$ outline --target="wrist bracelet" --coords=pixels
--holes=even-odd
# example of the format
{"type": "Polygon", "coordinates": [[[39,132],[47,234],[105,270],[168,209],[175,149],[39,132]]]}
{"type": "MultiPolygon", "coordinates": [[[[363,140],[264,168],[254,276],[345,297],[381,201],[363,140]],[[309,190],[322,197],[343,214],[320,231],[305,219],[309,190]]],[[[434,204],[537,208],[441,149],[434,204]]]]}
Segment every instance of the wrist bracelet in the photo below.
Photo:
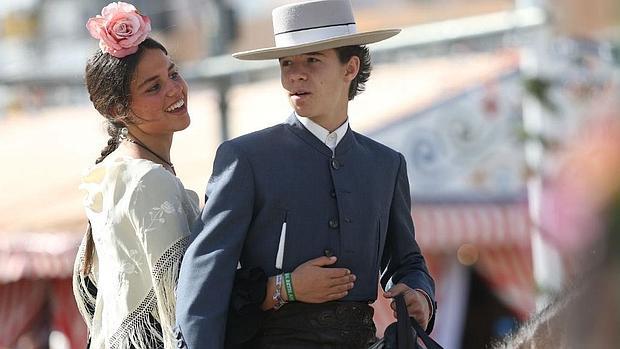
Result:
{"type": "Polygon", "coordinates": [[[275,288],[274,292],[273,297],[272,297],[275,302],[273,309],[276,310],[280,309],[287,302],[281,297],[282,281],[283,277],[282,274],[277,274],[275,280],[275,288]]]}
{"type": "Polygon", "coordinates": [[[292,282],[292,277],[291,273],[286,273],[283,275],[284,281],[285,289],[288,299],[288,301],[296,301],[295,293],[294,292],[292,282]]]}

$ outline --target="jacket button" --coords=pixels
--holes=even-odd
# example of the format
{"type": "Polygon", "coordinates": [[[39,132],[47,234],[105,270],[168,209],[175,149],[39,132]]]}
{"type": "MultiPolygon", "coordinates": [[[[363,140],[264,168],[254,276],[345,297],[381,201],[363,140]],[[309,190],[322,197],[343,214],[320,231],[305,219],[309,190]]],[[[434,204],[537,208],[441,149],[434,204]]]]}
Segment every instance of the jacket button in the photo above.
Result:
{"type": "Polygon", "coordinates": [[[324,254],[326,257],[330,257],[334,255],[332,250],[330,249],[326,249],[324,250],[324,254]]]}
{"type": "Polygon", "coordinates": [[[330,193],[330,195],[332,198],[336,198],[336,193],[333,189],[330,193]]]}
{"type": "Polygon", "coordinates": [[[336,159],[332,159],[331,162],[331,166],[334,170],[338,170],[341,166],[340,162],[336,159]]]}
{"type": "Polygon", "coordinates": [[[329,227],[333,229],[334,229],[338,228],[339,224],[338,220],[335,218],[333,218],[329,220],[329,227]]]}
{"type": "Polygon", "coordinates": [[[351,223],[352,221],[352,219],[348,217],[347,217],[344,219],[346,223],[351,223]]]}

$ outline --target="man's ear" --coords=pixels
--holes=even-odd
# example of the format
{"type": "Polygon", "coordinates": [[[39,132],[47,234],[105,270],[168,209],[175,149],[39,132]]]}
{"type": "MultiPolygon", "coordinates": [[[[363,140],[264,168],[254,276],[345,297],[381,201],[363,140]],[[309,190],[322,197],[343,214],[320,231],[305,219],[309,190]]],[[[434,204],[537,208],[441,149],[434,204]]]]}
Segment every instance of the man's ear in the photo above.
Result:
{"type": "Polygon", "coordinates": [[[352,56],[346,64],[345,69],[345,78],[349,81],[353,81],[359,72],[360,66],[360,61],[359,57],[355,56],[352,56]]]}

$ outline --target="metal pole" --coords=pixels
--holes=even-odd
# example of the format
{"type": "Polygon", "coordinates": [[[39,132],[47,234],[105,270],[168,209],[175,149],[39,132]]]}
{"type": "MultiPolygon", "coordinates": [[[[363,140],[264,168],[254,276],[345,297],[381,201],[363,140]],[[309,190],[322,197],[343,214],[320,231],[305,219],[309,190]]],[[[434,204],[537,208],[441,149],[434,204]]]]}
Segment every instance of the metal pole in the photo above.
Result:
{"type": "Polygon", "coordinates": [[[218,103],[220,114],[220,132],[222,141],[229,139],[229,117],[228,109],[229,105],[227,97],[228,97],[228,92],[230,88],[230,77],[223,77],[218,79],[217,78],[218,103]]]}
{"type": "MultiPolygon", "coordinates": [[[[543,189],[543,166],[545,154],[545,150],[542,139],[545,133],[545,127],[546,111],[540,101],[533,96],[524,93],[523,108],[523,124],[525,132],[528,136],[525,145],[525,159],[530,175],[527,181],[527,188],[529,212],[531,224],[531,240],[533,271],[536,288],[536,307],[537,311],[544,309],[560,291],[564,277],[562,261],[558,250],[544,239],[540,232],[541,214],[541,205],[543,189]]],[[[544,33],[537,37],[535,46],[523,48],[521,52],[521,68],[525,79],[540,78],[544,75],[540,67],[544,65],[539,62],[543,56],[542,52],[548,39],[544,33]]]]}
{"type": "MultiPolygon", "coordinates": [[[[210,43],[209,52],[209,56],[219,56],[227,53],[228,46],[235,36],[234,29],[235,31],[234,15],[233,10],[222,0],[212,0],[214,6],[216,10],[215,12],[217,25],[215,32],[210,43]]],[[[216,84],[216,88],[218,92],[218,102],[220,114],[220,132],[222,141],[229,139],[230,135],[229,133],[228,94],[231,85],[230,76],[224,76],[217,79],[216,84]]]]}

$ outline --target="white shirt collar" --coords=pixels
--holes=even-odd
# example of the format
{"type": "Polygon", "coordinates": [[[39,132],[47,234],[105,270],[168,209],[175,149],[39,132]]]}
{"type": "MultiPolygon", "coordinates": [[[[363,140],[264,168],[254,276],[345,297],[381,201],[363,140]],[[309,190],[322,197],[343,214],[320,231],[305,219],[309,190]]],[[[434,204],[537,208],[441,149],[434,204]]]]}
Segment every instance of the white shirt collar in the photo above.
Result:
{"type": "Polygon", "coordinates": [[[328,146],[333,151],[345,135],[348,129],[349,124],[348,119],[340,126],[334,131],[330,133],[329,131],[313,121],[311,118],[306,117],[302,117],[295,113],[296,118],[316,137],[322,142],[328,146]]]}

